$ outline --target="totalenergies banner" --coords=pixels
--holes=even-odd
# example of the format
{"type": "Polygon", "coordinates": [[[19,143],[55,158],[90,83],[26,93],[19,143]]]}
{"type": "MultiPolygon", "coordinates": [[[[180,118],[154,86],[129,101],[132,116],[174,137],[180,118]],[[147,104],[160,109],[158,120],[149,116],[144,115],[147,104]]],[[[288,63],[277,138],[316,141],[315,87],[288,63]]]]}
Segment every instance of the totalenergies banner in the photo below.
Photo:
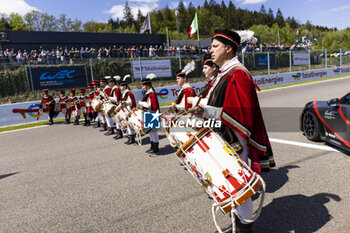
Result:
{"type": "Polygon", "coordinates": [[[87,78],[85,66],[61,66],[31,67],[27,66],[27,73],[29,84],[31,90],[54,89],[66,89],[82,87],[87,87],[87,78]]]}
{"type": "Polygon", "coordinates": [[[340,67],[314,70],[302,71],[287,73],[276,74],[261,76],[257,76],[253,77],[253,78],[257,85],[261,88],[281,85],[301,82],[320,79],[324,78],[328,78],[337,76],[350,74],[350,66],[343,66],[345,67],[340,67]]]}

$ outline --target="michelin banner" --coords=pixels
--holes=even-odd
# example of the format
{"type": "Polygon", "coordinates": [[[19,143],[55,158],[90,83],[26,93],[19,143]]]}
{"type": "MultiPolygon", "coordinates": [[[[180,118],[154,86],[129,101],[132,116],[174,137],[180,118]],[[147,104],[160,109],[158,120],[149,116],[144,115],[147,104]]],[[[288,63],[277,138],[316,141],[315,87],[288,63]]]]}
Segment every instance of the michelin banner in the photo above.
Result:
{"type": "Polygon", "coordinates": [[[140,79],[145,78],[148,74],[152,73],[156,74],[157,77],[172,77],[171,65],[171,61],[168,59],[164,60],[133,60],[132,63],[132,67],[133,75],[134,79],[140,79]]]}
{"type": "Polygon", "coordinates": [[[295,53],[294,51],[293,56],[293,64],[294,66],[303,65],[307,65],[309,64],[310,56],[308,53],[295,53]]]}
{"type": "MultiPolygon", "coordinates": [[[[332,68],[297,72],[259,76],[252,77],[260,88],[276,86],[307,81],[333,77],[343,75],[350,75],[350,66],[332,68]]],[[[36,122],[36,113],[25,113],[26,118],[24,119],[21,114],[12,112],[13,109],[33,109],[38,108],[39,101],[35,101],[31,102],[27,102],[21,103],[0,105],[0,127],[5,126],[25,123],[36,122]]],[[[167,86],[165,87],[159,87],[155,89],[159,98],[159,103],[163,103],[175,101],[180,89],[180,86],[167,86]]],[[[200,83],[192,83],[191,85],[194,89],[197,95],[198,95],[205,85],[205,81],[200,83]]],[[[137,104],[142,97],[142,90],[133,90],[137,104]]],[[[38,120],[48,120],[46,113],[38,120]]],[[[62,113],[57,117],[63,117],[62,113]]]]}

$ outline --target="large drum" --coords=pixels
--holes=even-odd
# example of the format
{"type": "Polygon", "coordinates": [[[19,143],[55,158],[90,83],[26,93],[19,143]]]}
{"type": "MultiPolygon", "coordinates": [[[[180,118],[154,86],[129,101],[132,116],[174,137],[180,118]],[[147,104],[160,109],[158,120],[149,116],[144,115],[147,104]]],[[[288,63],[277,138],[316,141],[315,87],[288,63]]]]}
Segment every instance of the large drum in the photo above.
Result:
{"type": "Polygon", "coordinates": [[[127,120],[129,111],[127,108],[128,107],[120,106],[122,107],[118,107],[117,110],[120,110],[116,113],[115,118],[117,122],[118,122],[122,129],[125,129],[128,125],[128,118],[127,120]]]}
{"type": "Polygon", "coordinates": [[[177,115],[174,113],[168,112],[162,116],[162,120],[168,122],[163,129],[170,142],[171,145],[178,148],[176,154],[180,160],[187,168],[201,185],[204,190],[215,200],[217,206],[225,213],[229,212],[242,204],[259,191],[264,190],[265,184],[261,177],[252,171],[247,165],[222,138],[219,134],[215,132],[210,128],[183,127],[184,124],[179,124],[179,121],[185,121],[192,120],[191,116],[185,112],[177,115]]]}
{"type": "Polygon", "coordinates": [[[106,115],[110,117],[112,117],[115,110],[117,106],[109,102],[104,102],[103,106],[103,110],[106,115]]]}
{"type": "Polygon", "coordinates": [[[97,112],[100,112],[102,107],[103,103],[99,98],[94,98],[91,103],[92,108],[97,112]]]}
{"type": "Polygon", "coordinates": [[[151,130],[149,129],[144,129],[143,126],[143,111],[137,108],[135,108],[131,110],[128,115],[128,124],[134,129],[137,134],[142,135],[146,134],[151,130]]]}

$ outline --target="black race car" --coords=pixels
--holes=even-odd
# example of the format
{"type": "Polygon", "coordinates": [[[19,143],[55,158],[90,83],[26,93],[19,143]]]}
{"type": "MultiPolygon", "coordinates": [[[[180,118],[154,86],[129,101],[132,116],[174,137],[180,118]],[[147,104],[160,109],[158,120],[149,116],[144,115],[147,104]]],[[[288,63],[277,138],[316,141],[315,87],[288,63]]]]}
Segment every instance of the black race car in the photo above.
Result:
{"type": "Polygon", "coordinates": [[[328,101],[313,101],[306,104],[300,117],[300,128],[308,139],[312,141],[325,141],[334,145],[350,153],[350,92],[343,97],[341,99],[335,98],[328,101]]]}

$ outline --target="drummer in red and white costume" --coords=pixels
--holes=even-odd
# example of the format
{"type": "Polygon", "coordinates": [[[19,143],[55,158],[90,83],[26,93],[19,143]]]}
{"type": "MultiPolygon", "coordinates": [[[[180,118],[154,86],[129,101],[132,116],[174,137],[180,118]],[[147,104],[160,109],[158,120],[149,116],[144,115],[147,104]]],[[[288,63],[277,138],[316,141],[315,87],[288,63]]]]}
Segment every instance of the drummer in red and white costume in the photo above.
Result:
{"type": "MultiPolygon", "coordinates": [[[[219,74],[208,94],[208,101],[207,105],[202,104],[193,110],[196,116],[211,119],[221,120],[223,124],[221,129],[222,133],[232,134],[231,139],[225,138],[231,145],[239,143],[242,150],[239,154],[242,159],[248,164],[248,157],[250,158],[252,170],[259,174],[263,171],[268,171],[275,165],[270,144],[265,127],[260,108],[256,92],[257,85],[254,82],[249,72],[239,61],[236,55],[236,52],[240,44],[240,36],[235,32],[227,30],[216,30],[212,38],[212,44],[211,51],[213,60],[220,68],[219,74]]],[[[237,208],[240,215],[245,219],[252,219],[253,207],[251,199],[250,199],[237,208]]],[[[237,221],[237,232],[251,232],[251,225],[245,222],[237,221]]]]}
{"type": "MultiPolygon", "coordinates": [[[[108,101],[109,101],[113,104],[119,104],[119,103],[121,99],[121,93],[117,85],[117,76],[113,77],[108,80],[108,84],[111,89],[110,88],[110,93],[108,97],[108,101]]],[[[114,134],[114,118],[107,115],[105,115],[106,120],[107,124],[107,127],[108,131],[104,134],[107,136],[114,134]]],[[[120,129],[119,123],[118,125],[119,126],[118,128],[120,129]]],[[[120,77],[118,75],[119,79],[120,81],[120,77]]]]}
{"type": "Polygon", "coordinates": [[[59,93],[59,97],[60,95],[58,102],[59,100],[60,107],[60,111],[65,117],[65,124],[69,124],[70,122],[70,118],[68,109],[67,104],[68,100],[68,96],[65,95],[65,90],[60,90],[59,93]]]}
{"type": "Polygon", "coordinates": [[[87,86],[89,90],[89,94],[87,95],[86,106],[86,120],[87,118],[86,124],[83,125],[86,126],[90,126],[91,124],[91,120],[93,119],[93,115],[94,111],[92,107],[91,106],[91,102],[94,98],[95,94],[94,89],[94,87],[92,83],[88,83],[87,86]]]}
{"type": "MultiPolygon", "coordinates": [[[[92,98],[99,98],[99,93],[100,81],[98,80],[93,80],[93,81],[92,85],[93,83],[94,93],[94,97],[92,98]]],[[[98,116],[98,113],[94,111],[92,112],[93,114],[93,118],[96,123],[97,120],[97,124],[93,127],[98,128],[96,127],[101,127],[100,120],[98,116]]]]}
{"type": "MultiPolygon", "coordinates": [[[[139,105],[142,106],[144,111],[158,111],[159,109],[158,99],[156,94],[152,86],[152,79],[156,78],[156,75],[152,73],[153,74],[147,74],[146,79],[142,80],[142,87],[144,91],[144,96],[142,100],[143,101],[139,101],[139,105]]],[[[149,153],[157,153],[159,150],[159,136],[157,130],[152,129],[152,130],[149,134],[151,145],[150,149],[145,152],[149,153]]]]}
{"type": "MultiPolygon", "coordinates": [[[[201,96],[201,100],[200,103],[206,105],[208,100],[208,95],[209,91],[217,77],[219,68],[213,61],[212,57],[211,59],[211,54],[206,54],[203,59],[202,63],[203,67],[203,72],[207,81],[207,83],[203,88],[199,94],[198,96],[201,96]]],[[[199,98],[197,97],[191,98],[192,97],[188,98],[188,100],[193,105],[197,104],[199,98]]]]}
{"type": "MultiPolygon", "coordinates": [[[[107,101],[110,94],[111,89],[107,84],[109,78],[110,80],[111,76],[105,76],[104,78],[100,80],[100,89],[99,95],[101,99],[102,100],[107,101]]],[[[101,121],[101,125],[102,129],[99,131],[102,131],[100,132],[107,131],[107,128],[106,119],[103,112],[102,111],[98,113],[100,121],[101,121]]]]}
{"type": "Polygon", "coordinates": [[[43,106],[43,112],[47,113],[49,120],[49,125],[53,125],[53,118],[54,118],[56,113],[55,112],[55,101],[53,97],[48,94],[48,89],[43,89],[43,96],[41,99],[41,103],[43,106]]]}
{"type": "Polygon", "coordinates": [[[84,125],[82,126],[88,126],[89,124],[89,122],[87,114],[87,107],[88,97],[85,92],[85,90],[84,88],[80,88],[79,90],[80,94],[79,99],[79,109],[80,115],[83,115],[84,117],[84,125]]]}
{"type": "Polygon", "coordinates": [[[178,96],[175,102],[172,103],[172,108],[179,110],[182,110],[187,109],[192,107],[192,104],[188,102],[188,97],[194,97],[196,96],[195,92],[188,81],[188,74],[189,72],[182,71],[178,71],[176,76],[177,84],[182,87],[181,88],[179,92],[178,96]]]}
{"type": "MultiPolygon", "coordinates": [[[[122,104],[128,108],[128,110],[131,110],[136,107],[136,103],[135,98],[128,85],[127,78],[131,76],[130,75],[126,75],[120,83],[120,90],[122,91],[121,104],[122,104]]],[[[124,144],[128,144],[129,145],[135,143],[135,132],[133,128],[129,125],[127,127],[128,137],[128,141],[124,144]]]]}
{"type": "Polygon", "coordinates": [[[69,90],[70,94],[70,97],[68,98],[68,102],[70,106],[69,113],[68,111],[68,116],[67,116],[69,120],[70,123],[70,121],[71,116],[72,114],[75,119],[74,125],[80,124],[79,123],[79,118],[76,117],[78,117],[78,113],[76,109],[75,103],[78,99],[79,98],[75,96],[75,89],[71,89],[69,90]]]}

